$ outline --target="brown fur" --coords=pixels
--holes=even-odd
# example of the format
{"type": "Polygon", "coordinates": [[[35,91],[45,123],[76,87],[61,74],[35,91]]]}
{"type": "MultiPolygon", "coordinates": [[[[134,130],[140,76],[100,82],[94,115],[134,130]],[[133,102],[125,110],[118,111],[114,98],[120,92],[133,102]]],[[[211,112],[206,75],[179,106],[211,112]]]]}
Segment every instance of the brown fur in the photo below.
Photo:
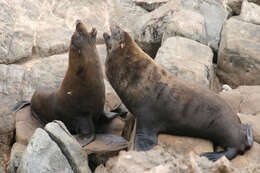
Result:
{"type": "Polygon", "coordinates": [[[242,153],[249,147],[248,142],[246,138],[247,134],[246,130],[238,117],[232,110],[227,103],[216,94],[208,89],[182,80],[178,78],[156,63],[145,53],[140,48],[126,32],[117,27],[111,29],[112,35],[104,34],[108,53],[106,61],[106,74],[111,84],[125,105],[137,118],[137,127],[135,145],[138,150],[143,150],[150,149],[153,145],[157,144],[157,133],[168,133],[178,135],[197,137],[208,139],[225,148],[231,147],[235,148],[237,152],[242,153]]]}
{"type": "Polygon", "coordinates": [[[94,29],[89,33],[83,24],[84,23],[78,22],[74,33],[71,39],[69,54],[69,65],[62,83],[58,89],[44,88],[36,90],[31,100],[32,110],[42,121],[47,122],[55,120],[62,120],[72,133],[80,133],[79,125],[79,121],[92,118],[100,115],[103,111],[105,100],[105,89],[100,60],[97,53],[96,44],[96,35],[97,31],[94,29]]]}

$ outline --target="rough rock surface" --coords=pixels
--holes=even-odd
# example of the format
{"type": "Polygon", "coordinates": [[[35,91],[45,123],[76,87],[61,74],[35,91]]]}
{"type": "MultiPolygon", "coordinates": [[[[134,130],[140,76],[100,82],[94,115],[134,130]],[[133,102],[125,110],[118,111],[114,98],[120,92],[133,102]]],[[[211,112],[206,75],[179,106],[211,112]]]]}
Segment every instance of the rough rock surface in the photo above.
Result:
{"type": "Polygon", "coordinates": [[[158,144],[163,147],[166,151],[175,153],[181,155],[187,155],[191,152],[193,152],[199,155],[199,154],[207,152],[213,152],[213,147],[212,142],[211,142],[207,140],[197,138],[185,137],[176,136],[163,134],[160,134],[158,137],[158,144]]]}
{"type": "MultiPolygon", "coordinates": [[[[205,30],[207,31],[206,40],[206,44],[213,48],[214,50],[218,50],[218,45],[220,38],[220,34],[223,25],[228,16],[228,12],[223,5],[223,4],[217,1],[197,0],[173,0],[168,2],[168,3],[153,11],[140,17],[135,23],[135,32],[136,38],[141,46],[148,44],[160,44],[164,33],[170,20],[174,17],[176,13],[186,13],[181,10],[189,10],[195,13],[199,13],[194,16],[198,19],[194,20],[198,22],[194,28],[190,29],[190,33],[186,33],[188,29],[184,29],[182,34],[182,30],[178,30],[180,31],[179,35],[195,35],[191,33],[199,31],[199,32],[203,33],[203,17],[205,22],[205,30]],[[200,15],[200,17],[196,17],[200,15]]],[[[176,17],[176,20],[187,20],[184,16],[180,17],[176,17]]],[[[169,31],[168,29],[167,34],[169,36],[171,35],[168,33],[173,33],[173,37],[175,35],[175,31],[169,31]]],[[[195,37],[202,37],[204,40],[203,35],[195,37]]],[[[193,20],[193,15],[189,20],[193,20]]],[[[181,24],[181,21],[175,22],[181,24]]]]}
{"type": "Polygon", "coordinates": [[[82,149],[80,145],[76,140],[69,132],[65,126],[61,121],[54,121],[56,122],[48,123],[44,128],[51,138],[53,140],[54,140],[59,147],[62,152],[65,156],[69,163],[73,171],[79,173],[89,173],[91,172],[88,166],[88,159],[87,155],[82,149]]]}
{"type": "Polygon", "coordinates": [[[11,173],[16,173],[21,161],[23,154],[26,149],[26,146],[22,144],[16,142],[12,147],[12,149],[10,159],[9,168],[8,172],[11,173]]]}
{"type": "Polygon", "coordinates": [[[256,85],[260,84],[260,80],[258,76],[260,72],[260,26],[238,20],[234,18],[230,18],[225,24],[223,29],[219,51],[218,56],[218,64],[217,73],[220,79],[232,87],[236,87],[240,85],[256,85]],[[236,30],[233,29],[236,28],[236,30]]]}
{"type": "Polygon", "coordinates": [[[226,91],[221,92],[220,95],[232,108],[235,113],[247,114],[260,116],[260,109],[259,105],[260,99],[260,86],[240,86],[237,88],[232,90],[226,91]]]}
{"type": "Polygon", "coordinates": [[[110,0],[90,1],[84,1],[76,0],[72,1],[68,0],[60,1],[50,1],[46,0],[42,1],[38,0],[33,1],[29,0],[24,1],[12,0],[8,1],[2,0],[0,2],[0,9],[1,13],[0,20],[1,21],[0,28],[1,33],[0,38],[2,38],[0,44],[0,63],[12,63],[35,56],[39,56],[43,57],[64,52],[68,50],[71,35],[74,30],[76,19],[81,19],[86,23],[88,28],[92,26],[97,28],[98,32],[98,42],[102,42],[103,38],[102,35],[104,31],[108,31],[110,24],[114,21],[120,21],[121,24],[128,28],[132,26],[131,21],[135,20],[135,16],[143,14],[147,12],[140,7],[135,7],[133,2],[129,1],[110,0]],[[127,23],[125,17],[127,13],[128,18],[127,23]],[[115,19],[115,15],[118,17],[115,19]]]}
{"type": "Polygon", "coordinates": [[[145,152],[134,152],[136,151],[124,152],[125,151],[120,152],[119,156],[109,159],[105,168],[102,164],[96,169],[95,173],[112,173],[116,172],[135,173],[139,173],[143,172],[148,173],[158,173],[162,172],[167,173],[177,172],[184,173],[188,172],[201,173],[210,173],[208,172],[217,173],[251,173],[255,172],[260,171],[260,165],[243,165],[245,166],[238,169],[233,166],[232,162],[228,161],[224,156],[215,163],[209,161],[205,158],[202,158],[192,152],[188,155],[184,157],[176,155],[172,155],[160,149],[156,150],[152,150],[145,152]]]}
{"type": "Polygon", "coordinates": [[[212,50],[208,47],[195,41],[180,37],[171,37],[166,40],[158,51],[156,56],[155,61],[156,62],[164,67],[179,78],[183,79],[206,86],[208,88],[210,88],[213,81],[213,63],[212,65],[213,55],[212,50]]]}
{"type": "MultiPolygon", "coordinates": [[[[240,14],[241,10],[241,7],[243,0],[228,0],[228,4],[230,8],[231,6],[232,11],[236,14],[240,14]]],[[[256,4],[260,5],[260,1],[258,0],[249,0],[247,1],[252,2],[256,4]]]]}
{"type": "Polygon", "coordinates": [[[246,1],[243,1],[241,12],[239,18],[244,21],[255,24],[260,25],[260,5],[256,5],[255,3],[249,3],[249,2],[245,0],[246,1]]]}
{"type": "Polygon", "coordinates": [[[35,132],[30,141],[24,153],[17,172],[19,173],[30,172],[37,172],[41,173],[47,172],[52,173],[74,173],[67,159],[63,154],[59,147],[44,130],[38,128],[35,132]]]}
{"type": "Polygon", "coordinates": [[[148,11],[149,11],[149,12],[154,10],[164,4],[168,2],[170,0],[134,0],[135,3],[143,8],[148,11]]]}

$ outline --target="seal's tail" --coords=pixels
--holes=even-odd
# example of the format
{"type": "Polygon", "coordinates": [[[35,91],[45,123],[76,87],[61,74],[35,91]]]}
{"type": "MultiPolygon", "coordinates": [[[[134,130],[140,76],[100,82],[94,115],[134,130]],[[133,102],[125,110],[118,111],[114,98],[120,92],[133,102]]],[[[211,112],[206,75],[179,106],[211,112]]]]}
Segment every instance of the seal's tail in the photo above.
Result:
{"type": "Polygon", "coordinates": [[[244,127],[246,131],[246,148],[248,149],[252,147],[253,145],[254,140],[253,137],[253,131],[251,125],[247,124],[244,124],[244,127]]]}
{"type": "Polygon", "coordinates": [[[27,101],[23,101],[19,102],[13,107],[11,111],[14,112],[16,112],[27,106],[31,104],[31,102],[27,101]]]}

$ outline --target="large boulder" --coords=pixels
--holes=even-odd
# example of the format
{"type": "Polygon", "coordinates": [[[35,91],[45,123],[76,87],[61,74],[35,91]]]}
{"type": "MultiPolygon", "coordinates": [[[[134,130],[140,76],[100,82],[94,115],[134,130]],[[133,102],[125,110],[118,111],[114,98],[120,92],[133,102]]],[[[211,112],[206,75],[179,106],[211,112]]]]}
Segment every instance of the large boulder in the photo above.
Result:
{"type": "Polygon", "coordinates": [[[48,134],[47,132],[39,128],[35,131],[35,132],[30,141],[24,153],[17,171],[18,173],[33,172],[37,172],[62,173],[74,173],[74,172],[67,158],[63,155],[62,151],[56,143],[48,134]]]}
{"type": "Polygon", "coordinates": [[[260,6],[255,4],[256,3],[250,3],[246,0],[244,1],[243,2],[241,12],[239,16],[240,19],[247,22],[255,24],[260,25],[260,6]]]}
{"type": "Polygon", "coordinates": [[[256,85],[260,84],[260,80],[258,76],[260,73],[260,26],[256,25],[246,22],[244,22],[235,18],[230,18],[225,24],[223,29],[219,51],[218,56],[218,60],[217,73],[219,77],[223,82],[228,84],[232,87],[236,87],[240,85],[256,85]],[[233,29],[236,28],[236,30],[233,29]]]}
{"type": "Polygon", "coordinates": [[[55,121],[45,125],[44,129],[38,128],[33,135],[30,140],[19,164],[17,173],[30,172],[64,172],[91,173],[90,169],[88,166],[88,159],[87,155],[75,138],[71,135],[67,129],[61,121],[55,121]]]}
{"type": "Polygon", "coordinates": [[[0,63],[5,63],[7,64],[22,61],[37,56],[43,57],[66,52],[69,47],[70,39],[75,27],[75,21],[79,19],[83,20],[86,24],[88,28],[95,27],[99,31],[97,37],[98,43],[103,42],[103,36],[102,35],[104,31],[109,31],[109,27],[112,22],[119,21],[126,28],[130,28],[136,17],[144,14],[147,12],[140,7],[136,6],[134,2],[129,1],[109,0],[92,1],[90,0],[84,1],[76,0],[72,1],[68,0],[53,2],[55,1],[43,1],[37,0],[33,1],[29,0],[24,1],[14,0],[7,1],[3,0],[0,0],[0,10],[1,14],[0,19],[1,22],[0,27],[0,63]]]}
{"type": "Polygon", "coordinates": [[[260,116],[260,109],[259,105],[260,99],[260,86],[240,86],[237,88],[232,90],[226,91],[221,92],[220,95],[231,107],[235,113],[247,114],[260,116]]]}
{"type": "Polygon", "coordinates": [[[156,56],[155,61],[156,62],[164,67],[179,78],[187,80],[191,82],[197,83],[206,87],[209,88],[211,87],[213,80],[213,65],[212,63],[213,59],[213,55],[212,50],[208,47],[195,41],[180,37],[171,37],[166,40],[158,51],[156,56]]]}
{"type": "MultiPolygon", "coordinates": [[[[245,0],[228,0],[227,3],[228,5],[232,10],[235,14],[240,14],[241,10],[242,2],[245,0]]],[[[247,1],[252,2],[256,4],[260,5],[260,1],[258,0],[249,0],[247,1]]]]}
{"type": "MultiPolygon", "coordinates": [[[[186,37],[200,41],[205,44],[217,51],[220,38],[220,34],[223,25],[228,16],[228,12],[222,3],[218,1],[196,0],[172,0],[167,3],[159,8],[151,12],[140,17],[135,23],[135,35],[136,39],[143,49],[147,44],[154,45],[154,50],[161,43],[164,33],[166,33],[164,40],[168,37],[177,35],[186,37]]],[[[154,52],[147,52],[151,55],[154,52]]]]}

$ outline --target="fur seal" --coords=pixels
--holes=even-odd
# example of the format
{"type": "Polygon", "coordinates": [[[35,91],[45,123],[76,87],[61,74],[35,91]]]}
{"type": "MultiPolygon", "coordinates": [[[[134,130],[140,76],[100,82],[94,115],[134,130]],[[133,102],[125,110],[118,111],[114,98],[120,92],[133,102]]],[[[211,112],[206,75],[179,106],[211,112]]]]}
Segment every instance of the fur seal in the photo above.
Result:
{"type": "MultiPolygon", "coordinates": [[[[100,61],[96,47],[96,39],[97,31],[94,27],[89,33],[83,23],[77,19],[75,32],[72,36],[69,51],[69,59],[68,68],[62,83],[58,89],[50,88],[39,88],[34,93],[31,100],[31,112],[36,118],[45,124],[54,120],[61,120],[72,134],[78,134],[76,137],[80,144],[84,146],[91,142],[95,139],[95,125],[98,126],[102,119],[112,118],[117,114],[110,112],[104,112],[105,96],[105,88],[103,74],[100,61]]],[[[26,106],[27,102],[23,102],[20,106],[16,106],[16,110],[26,106]]]]}
{"type": "Polygon", "coordinates": [[[107,49],[106,68],[106,74],[110,83],[128,110],[136,116],[136,133],[134,146],[136,150],[148,150],[157,144],[157,137],[158,133],[166,133],[181,136],[186,136],[202,138],[211,140],[214,145],[218,145],[224,148],[224,151],[218,152],[203,153],[202,155],[213,161],[217,160],[224,155],[231,160],[237,155],[243,153],[253,145],[253,140],[252,129],[248,124],[244,125],[226,102],[216,94],[208,89],[198,85],[192,84],[186,81],[179,79],[162,67],[154,62],[152,58],[142,51],[129,34],[117,26],[111,26],[111,35],[103,33],[107,49]]]}

